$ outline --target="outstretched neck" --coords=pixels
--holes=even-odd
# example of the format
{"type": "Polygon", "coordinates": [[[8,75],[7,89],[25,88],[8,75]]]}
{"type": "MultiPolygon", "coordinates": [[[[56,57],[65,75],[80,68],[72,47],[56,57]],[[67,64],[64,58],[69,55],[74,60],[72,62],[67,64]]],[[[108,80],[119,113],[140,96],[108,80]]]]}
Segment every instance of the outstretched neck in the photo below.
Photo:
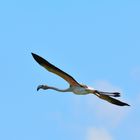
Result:
{"type": "Polygon", "coordinates": [[[71,91],[70,88],[64,89],[59,89],[55,87],[49,87],[49,89],[55,90],[61,92],[70,92],[71,91]]]}

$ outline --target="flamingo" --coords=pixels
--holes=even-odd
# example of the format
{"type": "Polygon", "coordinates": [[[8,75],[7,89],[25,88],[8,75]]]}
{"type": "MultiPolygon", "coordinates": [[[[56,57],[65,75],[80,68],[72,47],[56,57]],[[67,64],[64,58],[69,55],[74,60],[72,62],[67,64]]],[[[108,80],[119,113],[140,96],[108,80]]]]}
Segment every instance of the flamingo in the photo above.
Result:
{"type": "Polygon", "coordinates": [[[59,76],[69,83],[69,87],[66,89],[61,89],[54,87],[46,85],[40,85],[37,87],[37,91],[41,89],[45,90],[50,89],[55,90],[59,92],[73,92],[74,94],[81,95],[93,94],[100,98],[101,99],[105,100],[115,105],[122,106],[130,106],[130,105],[126,103],[121,101],[114,98],[112,97],[120,97],[120,93],[118,92],[105,92],[97,90],[86,85],[81,84],[78,82],[71,76],[65,72],[55,66],[40,56],[34,53],[31,53],[33,57],[36,61],[36,62],[42,66],[50,72],[51,72],[59,76]]]}

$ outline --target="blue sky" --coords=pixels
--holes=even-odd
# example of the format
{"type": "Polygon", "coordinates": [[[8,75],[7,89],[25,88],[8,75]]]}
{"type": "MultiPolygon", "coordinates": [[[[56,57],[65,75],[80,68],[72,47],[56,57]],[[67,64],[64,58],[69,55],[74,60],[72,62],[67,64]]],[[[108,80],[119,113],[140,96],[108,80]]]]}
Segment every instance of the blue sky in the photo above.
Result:
{"type": "Polygon", "coordinates": [[[1,68],[0,79],[1,90],[0,97],[0,139],[5,140],[53,140],[57,139],[62,140],[121,140],[125,139],[130,140],[140,138],[140,122],[139,120],[140,112],[139,108],[140,104],[140,27],[140,2],[136,0],[113,1],[109,0],[100,0],[96,1],[88,0],[75,0],[67,1],[61,0],[57,1],[53,0],[45,1],[42,0],[38,1],[15,1],[17,0],[10,1],[6,0],[0,2],[0,48],[1,52],[0,59],[1,68]],[[48,72],[37,64],[31,56],[31,52],[37,53],[63,70],[75,77],[77,81],[95,87],[93,88],[112,91],[117,90],[123,93],[120,99],[129,103],[132,107],[118,107],[101,100],[92,95],[80,96],[68,93],[59,93],[55,91],[36,91],[37,86],[44,83],[61,88],[66,88],[68,85],[64,80],[48,72]]]}

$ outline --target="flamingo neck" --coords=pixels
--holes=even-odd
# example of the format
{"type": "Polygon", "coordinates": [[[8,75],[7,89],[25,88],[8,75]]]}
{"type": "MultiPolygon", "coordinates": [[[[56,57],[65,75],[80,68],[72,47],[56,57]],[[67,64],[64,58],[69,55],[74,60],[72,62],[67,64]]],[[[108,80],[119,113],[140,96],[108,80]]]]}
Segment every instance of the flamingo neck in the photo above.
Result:
{"type": "Polygon", "coordinates": [[[64,89],[59,89],[55,87],[49,87],[49,89],[55,90],[61,92],[70,92],[71,91],[70,88],[64,89]]]}

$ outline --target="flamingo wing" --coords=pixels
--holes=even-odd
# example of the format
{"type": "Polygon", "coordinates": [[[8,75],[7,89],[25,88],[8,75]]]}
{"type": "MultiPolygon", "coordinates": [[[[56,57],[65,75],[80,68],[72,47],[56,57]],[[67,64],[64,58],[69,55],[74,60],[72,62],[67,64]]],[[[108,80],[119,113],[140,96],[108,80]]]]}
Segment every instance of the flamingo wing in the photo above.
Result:
{"type": "Polygon", "coordinates": [[[107,95],[100,94],[99,96],[98,94],[98,97],[111,103],[119,106],[130,106],[130,105],[126,103],[111,97],[107,95]]]}
{"type": "Polygon", "coordinates": [[[65,72],[58,68],[52,64],[48,62],[48,61],[36,54],[32,53],[31,53],[34,59],[42,66],[49,71],[59,76],[68,82],[70,85],[75,86],[80,86],[80,84],[71,76],[65,72]]]}

